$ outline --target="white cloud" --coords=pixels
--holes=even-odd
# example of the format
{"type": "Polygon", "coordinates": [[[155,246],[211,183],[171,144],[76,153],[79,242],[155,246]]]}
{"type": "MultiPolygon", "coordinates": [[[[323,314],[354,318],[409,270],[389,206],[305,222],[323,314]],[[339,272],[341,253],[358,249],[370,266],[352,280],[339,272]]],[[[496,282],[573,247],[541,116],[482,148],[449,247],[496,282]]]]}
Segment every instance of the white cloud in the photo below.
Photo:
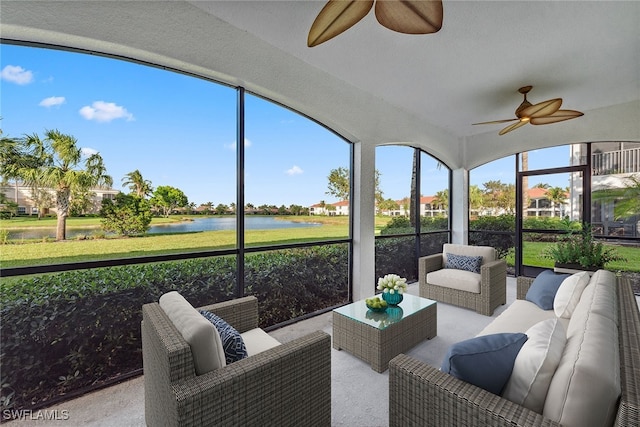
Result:
{"type": "MultiPolygon", "coordinates": [[[[236,141],[234,141],[234,142],[230,144],[226,144],[225,147],[231,150],[235,150],[236,148],[236,141]]],[[[244,143],[245,148],[251,147],[252,143],[249,139],[245,138],[244,143]]]]}
{"type": "Polygon", "coordinates": [[[52,96],[54,97],[49,97],[42,100],[39,104],[40,106],[47,107],[58,106],[65,103],[66,101],[65,97],[58,97],[52,96]]]}
{"type": "Polygon", "coordinates": [[[7,65],[1,70],[0,77],[5,80],[20,85],[25,85],[31,83],[33,80],[33,74],[30,70],[26,70],[19,66],[7,65]]]}
{"type": "Polygon", "coordinates": [[[94,154],[98,154],[99,152],[96,150],[92,148],[87,147],[83,147],[82,149],[81,147],[81,153],[83,157],[87,158],[94,154]]]}
{"type": "Polygon", "coordinates": [[[303,170],[299,167],[295,165],[294,166],[286,171],[286,174],[291,176],[301,174],[303,173],[303,170]]]}
{"type": "Polygon", "coordinates": [[[134,119],[133,115],[126,110],[127,109],[114,103],[110,103],[102,101],[94,101],[91,106],[85,106],[80,109],[79,112],[86,120],[94,120],[100,122],[109,122],[115,119],[123,118],[129,121],[135,120],[134,119]]]}

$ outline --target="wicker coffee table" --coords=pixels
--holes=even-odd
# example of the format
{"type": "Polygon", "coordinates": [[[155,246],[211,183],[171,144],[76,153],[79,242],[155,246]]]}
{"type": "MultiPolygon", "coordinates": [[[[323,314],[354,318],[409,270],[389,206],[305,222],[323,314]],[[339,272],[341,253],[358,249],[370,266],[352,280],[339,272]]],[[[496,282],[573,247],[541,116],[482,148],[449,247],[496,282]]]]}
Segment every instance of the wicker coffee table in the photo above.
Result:
{"type": "Polygon", "coordinates": [[[389,307],[385,313],[375,313],[368,309],[363,300],[333,310],[333,348],[340,350],[344,350],[371,364],[372,369],[378,372],[382,372],[388,369],[388,363],[395,356],[410,349],[422,341],[435,337],[437,333],[437,305],[435,301],[404,293],[404,300],[396,307],[389,307]]]}

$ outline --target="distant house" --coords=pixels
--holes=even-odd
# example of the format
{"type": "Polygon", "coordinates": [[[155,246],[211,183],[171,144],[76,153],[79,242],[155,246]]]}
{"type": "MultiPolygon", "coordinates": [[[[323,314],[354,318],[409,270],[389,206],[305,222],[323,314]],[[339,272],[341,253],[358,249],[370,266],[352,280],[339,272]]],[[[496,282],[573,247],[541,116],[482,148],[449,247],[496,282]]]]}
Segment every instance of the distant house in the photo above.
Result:
{"type": "Polygon", "coordinates": [[[309,207],[309,215],[326,215],[330,216],[343,215],[349,215],[349,201],[339,201],[332,203],[318,203],[313,205],[309,207]]]}
{"type": "Polygon", "coordinates": [[[568,192],[565,195],[565,201],[562,203],[558,203],[554,202],[548,198],[548,190],[544,188],[534,187],[528,189],[527,193],[529,201],[527,212],[527,216],[532,217],[564,217],[567,213],[567,209],[570,196],[568,192]]]}
{"type": "MultiPolygon", "coordinates": [[[[548,189],[535,187],[528,190],[529,205],[527,209],[527,216],[534,217],[562,217],[568,214],[568,204],[570,200],[570,194],[566,192],[566,201],[563,203],[557,203],[550,200],[547,195],[548,189]]],[[[309,215],[349,215],[349,201],[341,201],[333,203],[315,204],[309,207],[309,215]]],[[[436,204],[436,196],[422,196],[420,199],[420,216],[426,217],[447,216],[447,207],[436,204]]],[[[397,200],[397,209],[385,210],[376,209],[376,214],[387,216],[409,216],[409,207],[405,200],[397,200]]],[[[482,214],[497,215],[506,212],[492,210],[482,214]]]]}
{"type": "MultiPolygon", "coordinates": [[[[18,182],[9,184],[6,183],[0,186],[0,190],[6,197],[10,201],[18,204],[17,213],[23,215],[38,215],[38,209],[35,202],[32,198],[32,188],[22,183],[18,182]]],[[[98,213],[101,208],[103,199],[113,199],[121,191],[110,188],[97,187],[91,189],[92,197],[92,201],[91,205],[86,213],[98,213]]],[[[52,196],[54,201],[51,206],[47,208],[43,214],[56,213],[55,198],[55,191],[52,189],[46,189],[52,196]]]]}
{"type": "MultiPolygon", "coordinates": [[[[321,203],[315,204],[309,207],[309,215],[349,215],[349,201],[340,201],[333,203],[321,203]]],[[[446,207],[440,206],[434,204],[435,196],[423,196],[420,200],[420,215],[429,217],[446,215],[447,211],[446,207]]],[[[402,199],[397,201],[399,208],[391,210],[381,210],[376,207],[376,214],[391,216],[408,216],[409,206],[402,199]]]]}
{"type": "MultiPolygon", "coordinates": [[[[447,210],[446,206],[437,205],[435,201],[437,197],[433,196],[422,196],[420,199],[420,216],[427,217],[443,216],[447,214],[447,210]]],[[[377,213],[388,216],[409,216],[409,205],[406,199],[396,201],[398,208],[391,210],[383,210],[377,209],[377,213]]]]}

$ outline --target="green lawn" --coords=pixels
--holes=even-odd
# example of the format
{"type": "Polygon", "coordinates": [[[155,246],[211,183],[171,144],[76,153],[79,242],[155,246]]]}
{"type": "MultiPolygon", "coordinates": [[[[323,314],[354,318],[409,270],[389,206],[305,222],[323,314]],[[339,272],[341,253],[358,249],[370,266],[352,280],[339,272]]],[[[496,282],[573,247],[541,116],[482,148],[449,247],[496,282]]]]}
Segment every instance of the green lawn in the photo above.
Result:
{"type": "MultiPolygon", "coordinates": [[[[97,239],[93,240],[69,240],[62,242],[31,242],[0,245],[0,261],[4,268],[25,266],[123,258],[164,254],[183,253],[232,248],[236,246],[236,232],[231,230],[170,234],[155,234],[138,237],[97,239]]],[[[328,240],[348,237],[348,217],[305,217],[296,219],[323,223],[321,227],[272,229],[268,230],[247,230],[245,239],[247,246],[264,246],[272,244],[280,244],[328,240]]],[[[73,218],[68,221],[78,227],[85,227],[92,223],[99,224],[99,218],[73,218]]],[[[18,227],[40,226],[40,221],[23,221],[18,227]]],[[[168,219],[161,218],[153,220],[177,221],[184,217],[173,217],[168,219]]],[[[293,219],[291,216],[284,219],[293,219]]]]}
{"type": "MultiPolygon", "coordinates": [[[[44,228],[55,228],[58,220],[54,217],[46,217],[38,220],[36,216],[20,216],[5,220],[7,219],[0,220],[0,229],[44,228]]],[[[67,229],[78,228],[86,228],[93,227],[100,228],[101,222],[101,217],[72,217],[67,219],[67,229]]],[[[180,221],[191,216],[172,216],[168,218],[160,217],[156,217],[152,219],[151,225],[167,224],[180,221]]]]}
{"type": "MultiPolygon", "coordinates": [[[[110,259],[224,249],[236,247],[236,232],[231,230],[189,233],[148,235],[140,237],[99,239],[93,240],[70,240],[63,242],[35,242],[4,245],[0,245],[0,262],[4,268],[110,259]]],[[[282,218],[288,220],[322,222],[321,227],[260,230],[247,230],[245,239],[248,246],[257,246],[327,240],[348,237],[349,218],[344,216],[325,217],[321,216],[305,217],[295,217],[287,216],[282,218]]],[[[617,246],[619,253],[626,258],[627,262],[617,262],[608,264],[607,269],[640,272],[640,248],[617,246]]],[[[525,242],[524,249],[525,264],[529,265],[549,268],[553,267],[553,261],[539,256],[544,248],[553,243],[535,242],[525,242]]],[[[0,229],[14,228],[55,227],[55,217],[41,220],[30,217],[21,217],[0,221],[0,229]]],[[[94,226],[99,230],[100,218],[71,218],[66,222],[69,228],[94,226]]],[[[169,218],[153,218],[152,225],[180,221],[189,216],[173,216],[169,218]]],[[[375,220],[376,235],[390,221],[390,217],[378,216],[375,220]]],[[[514,258],[512,254],[506,259],[511,266],[514,262],[514,258]]]]}

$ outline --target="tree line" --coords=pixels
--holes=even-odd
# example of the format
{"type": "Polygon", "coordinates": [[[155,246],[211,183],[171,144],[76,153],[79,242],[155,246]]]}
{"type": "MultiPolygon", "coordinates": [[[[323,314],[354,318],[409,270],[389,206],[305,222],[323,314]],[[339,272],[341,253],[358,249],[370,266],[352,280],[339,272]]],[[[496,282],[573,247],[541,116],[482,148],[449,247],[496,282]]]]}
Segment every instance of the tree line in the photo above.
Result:
{"type": "MultiPolygon", "coordinates": [[[[469,203],[471,212],[478,214],[485,211],[504,213],[515,213],[516,205],[516,196],[515,185],[504,183],[499,180],[491,180],[482,184],[482,188],[476,185],[471,185],[469,189],[469,203]]],[[[384,198],[383,192],[380,188],[380,172],[376,169],[374,178],[375,198],[378,208],[383,211],[392,211],[402,209],[413,214],[412,204],[415,197],[407,196],[400,200],[394,200],[390,198],[384,198]]],[[[339,167],[331,171],[328,177],[329,187],[327,193],[341,200],[348,200],[350,188],[349,169],[344,167],[339,167]]],[[[539,183],[535,187],[546,189],[546,198],[556,205],[562,205],[567,199],[568,188],[552,187],[544,183],[539,183]]],[[[431,202],[432,209],[448,211],[449,203],[449,190],[445,189],[435,193],[431,202]]],[[[411,186],[411,194],[416,194],[415,184],[416,180],[414,176],[411,186]]],[[[525,196],[525,207],[529,202],[525,196]]],[[[320,205],[325,205],[322,201],[320,205]]]]}
{"type": "MultiPolygon", "coordinates": [[[[18,138],[2,138],[0,149],[0,174],[4,180],[20,180],[30,187],[32,199],[40,215],[49,207],[55,205],[57,219],[56,240],[64,240],[66,236],[66,219],[71,215],[77,215],[87,211],[93,202],[91,189],[97,187],[112,187],[113,179],[108,174],[102,157],[97,153],[84,157],[74,137],[55,130],[46,130],[43,139],[36,134],[18,138]]],[[[235,204],[226,205],[221,203],[215,206],[212,202],[203,203],[198,207],[189,202],[183,191],[171,186],[159,186],[154,189],[151,182],[145,179],[138,169],[125,175],[122,179],[122,185],[129,188],[130,194],[119,193],[112,199],[104,199],[99,213],[104,217],[103,229],[125,235],[142,233],[147,230],[153,214],[167,216],[175,212],[213,214],[234,214],[237,210],[235,204]]],[[[498,180],[485,182],[482,189],[475,185],[470,186],[469,197],[470,210],[477,213],[487,211],[514,213],[516,208],[515,186],[498,180]]],[[[398,201],[384,198],[380,185],[380,172],[375,170],[375,197],[378,207],[384,211],[396,210],[401,207],[413,215],[412,204],[416,194],[415,181],[416,169],[415,164],[412,176],[411,196],[398,201]]],[[[350,191],[349,168],[339,167],[331,170],[328,176],[328,194],[342,200],[348,200],[350,191]]],[[[264,204],[259,206],[247,203],[244,208],[245,212],[266,215],[309,215],[309,208],[293,204],[288,207],[264,204]]],[[[566,200],[568,189],[539,184],[539,186],[547,189],[546,198],[557,204],[562,204],[566,200]]],[[[449,190],[445,189],[436,193],[432,200],[432,207],[447,211],[449,204],[449,190]]],[[[6,196],[1,194],[0,204],[10,204],[6,196]]]]}
{"type": "MultiPolygon", "coordinates": [[[[43,139],[36,134],[18,138],[0,137],[0,174],[3,184],[10,180],[23,182],[30,190],[30,198],[38,211],[39,219],[48,208],[56,206],[56,240],[66,240],[66,221],[68,217],[83,214],[91,209],[95,194],[91,190],[97,187],[112,188],[114,179],[108,174],[103,158],[97,152],[85,157],[75,137],[56,130],[46,130],[43,139]]],[[[110,198],[103,199],[100,208],[102,228],[108,232],[114,232],[120,235],[134,235],[146,232],[154,215],[168,216],[175,212],[214,214],[235,214],[235,204],[226,205],[221,203],[215,206],[211,201],[196,207],[180,189],[170,186],[159,186],[154,189],[151,182],[143,177],[138,169],[125,175],[122,179],[122,185],[131,191],[127,194],[121,192],[110,198]]],[[[257,214],[274,215],[308,215],[309,208],[293,204],[288,207],[262,204],[256,207],[248,202],[244,211],[257,214]]],[[[17,212],[18,204],[10,200],[4,193],[0,193],[0,204],[17,212]]]]}

